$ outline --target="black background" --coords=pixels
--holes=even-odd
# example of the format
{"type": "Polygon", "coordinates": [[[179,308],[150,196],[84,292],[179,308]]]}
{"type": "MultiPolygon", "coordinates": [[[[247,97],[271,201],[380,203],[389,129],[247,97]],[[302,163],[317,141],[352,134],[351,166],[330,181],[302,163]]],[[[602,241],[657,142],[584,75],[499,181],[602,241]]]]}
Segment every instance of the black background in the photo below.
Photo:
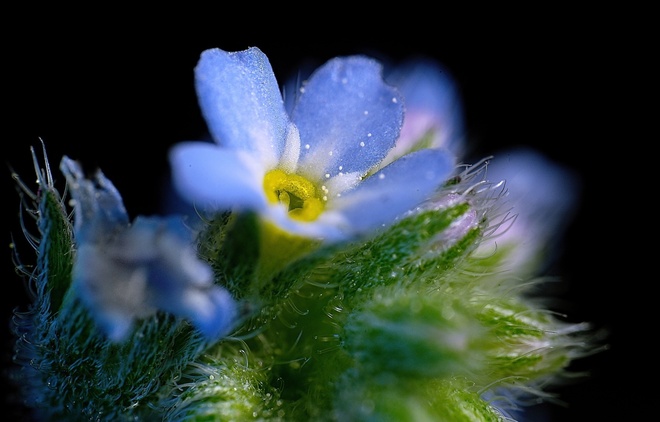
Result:
{"type": "MultiPolygon", "coordinates": [[[[612,127],[619,118],[615,97],[623,90],[613,64],[624,59],[617,30],[592,15],[549,14],[540,11],[504,21],[495,18],[487,25],[467,17],[459,26],[451,13],[436,12],[432,17],[422,8],[404,16],[395,11],[379,11],[389,17],[352,19],[323,16],[323,12],[285,13],[275,18],[262,10],[259,15],[200,11],[186,17],[171,13],[171,21],[150,13],[142,15],[79,11],[64,21],[42,10],[15,17],[11,30],[3,29],[2,76],[2,206],[5,213],[1,229],[4,273],[0,320],[3,342],[3,364],[10,364],[9,325],[12,309],[25,306],[25,295],[19,277],[14,273],[9,246],[13,236],[19,242],[18,200],[10,174],[10,165],[31,185],[34,180],[29,147],[41,148],[39,138],[44,139],[58,185],[64,182],[56,169],[63,154],[83,162],[86,168],[100,167],[119,189],[131,216],[159,213],[162,181],[167,171],[166,148],[177,141],[201,138],[205,127],[196,103],[192,72],[201,51],[213,47],[236,51],[255,45],[267,54],[281,83],[305,60],[320,64],[333,56],[362,53],[397,61],[419,53],[438,59],[452,71],[462,91],[469,142],[476,157],[493,154],[503,147],[528,144],[579,173],[585,186],[579,211],[569,229],[559,261],[553,269],[564,281],[556,293],[572,321],[587,321],[609,331],[610,350],[577,362],[574,369],[592,372],[584,382],[558,390],[569,407],[546,406],[544,415],[551,421],[605,420],[611,417],[613,408],[625,408],[630,416],[643,406],[637,382],[631,385],[629,345],[636,343],[626,325],[629,281],[620,277],[621,256],[615,251],[616,237],[608,228],[612,183],[613,176],[611,148],[612,127]],[[261,22],[266,16],[270,22],[266,27],[261,22]]],[[[30,260],[30,250],[24,245],[23,256],[30,260]]]]}

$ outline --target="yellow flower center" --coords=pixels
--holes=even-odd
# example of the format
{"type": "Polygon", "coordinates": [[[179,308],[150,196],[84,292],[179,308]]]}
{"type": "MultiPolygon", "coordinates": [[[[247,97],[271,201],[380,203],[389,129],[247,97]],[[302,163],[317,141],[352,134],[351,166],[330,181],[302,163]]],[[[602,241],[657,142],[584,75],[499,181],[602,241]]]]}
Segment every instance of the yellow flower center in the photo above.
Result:
{"type": "Polygon", "coordinates": [[[307,179],[297,174],[290,174],[278,169],[274,169],[265,174],[263,185],[266,196],[271,203],[283,203],[287,208],[291,218],[302,221],[313,221],[320,215],[324,208],[324,203],[317,193],[317,189],[314,184],[307,179]]]}

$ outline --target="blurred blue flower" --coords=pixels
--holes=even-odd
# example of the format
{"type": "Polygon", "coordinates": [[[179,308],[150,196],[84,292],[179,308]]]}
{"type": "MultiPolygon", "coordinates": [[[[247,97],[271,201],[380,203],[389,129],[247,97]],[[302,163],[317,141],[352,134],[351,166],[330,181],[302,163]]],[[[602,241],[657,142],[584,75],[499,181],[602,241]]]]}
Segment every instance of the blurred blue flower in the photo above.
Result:
{"type": "MultiPolygon", "coordinates": [[[[498,198],[496,210],[491,211],[491,226],[488,234],[481,243],[476,254],[485,257],[498,253],[502,255],[508,272],[521,276],[530,275],[552,260],[551,253],[558,250],[556,243],[561,239],[577,208],[581,184],[576,174],[530,147],[517,147],[499,151],[487,160],[466,168],[461,176],[472,181],[476,189],[489,191],[498,198]]],[[[404,98],[405,116],[401,134],[394,147],[383,161],[383,165],[403,155],[420,148],[448,148],[460,161],[465,157],[466,144],[462,105],[458,85],[447,68],[429,57],[410,59],[389,69],[386,80],[398,89],[404,98]]],[[[456,221],[437,243],[447,246],[477,223],[478,217],[474,209],[456,221]]],[[[440,191],[439,195],[424,204],[423,208],[442,208],[465,198],[449,190],[440,191]]],[[[479,199],[489,196],[480,194],[479,199]]]]}
{"type": "Polygon", "coordinates": [[[73,271],[73,281],[75,289],[102,330],[114,341],[124,340],[130,333],[136,319],[151,316],[160,310],[189,319],[207,338],[216,339],[229,332],[237,314],[237,306],[227,290],[213,284],[213,272],[209,265],[197,257],[194,245],[194,234],[179,217],[139,217],[131,224],[121,198],[114,186],[99,170],[92,179],[86,179],[79,164],[65,156],[61,164],[74,203],[76,254],[73,271]]]}
{"type": "Polygon", "coordinates": [[[398,140],[403,120],[404,106],[399,92],[384,82],[380,63],[366,57],[354,56],[332,59],[315,71],[297,92],[290,114],[286,110],[278,85],[267,57],[256,47],[238,53],[214,49],[203,52],[194,73],[200,106],[215,144],[200,142],[185,142],[174,146],[170,152],[174,183],[180,195],[201,210],[255,210],[263,218],[288,232],[306,237],[328,240],[345,239],[385,225],[430,196],[454,171],[454,158],[448,150],[439,148],[423,148],[399,158],[380,169],[380,165],[398,140]]]}
{"type": "Polygon", "coordinates": [[[415,57],[388,69],[386,76],[386,81],[397,88],[404,98],[405,112],[404,120],[400,135],[395,146],[380,165],[384,165],[410,152],[423,148],[445,148],[451,151],[455,157],[461,157],[465,151],[463,107],[458,86],[449,70],[438,62],[427,57],[415,57]]]}
{"type": "Polygon", "coordinates": [[[490,236],[486,237],[476,252],[477,255],[490,256],[496,252],[506,254],[505,264],[509,272],[515,272],[521,275],[530,275],[542,269],[553,261],[555,253],[561,249],[557,247],[578,208],[581,190],[581,181],[575,172],[555,162],[540,152],[529,147],[516,147],[497,152],[489,164],[487,170],[488,179],[496,183],[501,183],[504,198],[500,202],[500,212],[508,214],[511,218],[504,218],[503,223],[494,229],[490,236]]]}

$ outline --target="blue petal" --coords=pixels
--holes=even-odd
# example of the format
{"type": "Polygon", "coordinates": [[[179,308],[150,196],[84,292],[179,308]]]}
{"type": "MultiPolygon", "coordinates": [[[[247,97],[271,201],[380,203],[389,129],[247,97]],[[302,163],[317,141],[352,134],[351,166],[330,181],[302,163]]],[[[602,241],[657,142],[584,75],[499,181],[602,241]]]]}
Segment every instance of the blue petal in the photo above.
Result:
{"type": "Polygon", "coordinates": [[[194,291],[192,290],[186,292],[186,297],[192,299],[185,304],[188,308],[179,307],[180,314],[187,315],[198,330],[210,340],[215,340],[223,337],[228,334],[234,327],[239,313],[237,304],[228,291],[218,286],[213,286],[205,290],[194,291]]]}
{"type": "Polygon", "coordinates": [[[199,208],[224,209],[247,207],[254,209],[258,209],[266,205],[262,186],[264,171],[249,153],[242,151],[224,149],[213,144],[200,142],[183,142],[173,146],[169,153],[173,180],[179,194],[199,208]]]}
{"type": "MultiPolygon", "coordinates": [[[[174,216],[168,218],[138,217],[126,238],[127,247],[138,246],[146,240],[150,242],[148,246],[154,251],[154,257],[142,264],[146,268],[148,296],[151,304],[160,309],[191,320],[200,331],[208,337],[217,338],[226,334],[232,326],[237,313],[237,307],[231,295],[223,288],[212,283],[213,272],[209,265],[197,258],[196,251],[193,247],[193,234],[184,224],[182,219],[174,216]]],[[[130,262],[130,257],[126,257],[123,261],[130,262]]],[[[137,252],[129,255],[135,256],[137,252]]]]}
{"type": "Polygon", "coordinates": [[[389,223],[402,214],[430,197],[436,189],[450,177],[454,170],[454,156],[445,149],[424,149],[407,155],[397,160],[365,180],[354,189],[337,198],[332,198],[332,208],[341,212],[352,225],[355,231],[362,232],[376,228],[383,224],[389,223]]]}
{"type": "Polygon", "coordinates": [[[464,132],[463,109],[461,98],[457,84],[449,70],[434,60],[427,58],[416,58],[403,63],[391,71],[386,77],[386,81],[397,87],[403,96],[406,109],[404,124],[401,133],[401,139],[396,143],[410,143],[425,135],[429,130],[433,130],[432,148],[447,148],[457,156],[461,156],[464,148],[462,143],[464,132]]]}
{"type": "Polygon", "coordinates": [[[99,169],[95,174],[93,179],[87,179],[79,163],[65,156],[60,162],[60,169],[64,175],[74,203],[75,213],[75,224],[76,237],[80,240],[92,240],[101,235],[105,231],[113,230],[118,227],[127,227],[129,223],[129,218],[120,194],[109,179],[108,180],[99,169]]]}
{"type": "Polygon", "coordinates": [[[497,242],[525,243],[526,252],[534,251],[544,246],[546,242],[558,241],[570,222],[579,205],[582,182],[572,170],[564,167],[535,150],[525,147],[518,147],[499,152],[488,166],[488,178],[495,183],[504,179],[507,192],[504,202],[517,216],[515,223],[509,228],[498,230],[497,242]]]}
{"type": "Polygon", "coordinates": [[[123,341],[129,335],[135,320],[155,314],[159,309],[190,320],[205,335],[215,339],[228,333],[237,314],[236,304],[228,292],[221,287],[213,284],[213,271],[207,263],[199,259],[193,246],[194,235],[180,218],[174,216],[169,218],[149,217],[138,217],[130,227],[114,231],[100,242],[79,242],[73,270],[73,279],[78,293],[99,326],[112,341],[123,341]]]}
{"type": "Polygon", "coordinates": [[[343,240],[353,235],[350,229],[350,223],[339,213],[331,210],[322,212],[317,220],[310,222],[299,221],[291,218],[284,207],[275,205],[270,207],[262,214],[262,218],[271,222],[286,232],[304,237],[333,242],[331,241],[343,240]]]}
{"type": "Polygon", "coordinates": [[[200,107],[209,129],[215,141],[227,147],[251,151],[269,167],[274,166],[282,153],[289,120],[287,116],[277,82],[267,58],[257,47],[238,52],[228,52],[218,49],[212,49],[204,51],[195,69],[195,82],[200,107]]]}
{"type": "Polygon", "coordinates": [[[75,290],[102,331],[113,341],[123,341],[130,332],[136,319],[145,317],[154,314],[157,310],[147,302],[147,280],[140,266],[133,265],[116,259],[115,254],[116,247],[107,241],[102,243],[78,242],[72,276],[73,284],[75,290]]]}
{"type": "Polygon", "coordinates": [[[393,145],[399,134],[403,119],[403,106],[397,91],[384,83],[381,73],[381,64],[365,57],[355,56],[346,58],[339,58],[331,60],[317,70],[303,88],[292,113],[292,120],[299,129],[301,141],[301,157],[299,172],[317,180],[343,172],[358,172],[363,175],[373,166],[382,160],[393,145]]]}

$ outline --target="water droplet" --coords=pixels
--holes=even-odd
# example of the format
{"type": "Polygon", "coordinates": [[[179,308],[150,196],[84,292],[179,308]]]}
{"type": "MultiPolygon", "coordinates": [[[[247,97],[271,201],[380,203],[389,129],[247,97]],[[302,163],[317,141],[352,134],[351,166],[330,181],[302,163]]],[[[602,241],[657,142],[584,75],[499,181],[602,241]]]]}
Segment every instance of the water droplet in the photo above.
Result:
{"type": "Polygon", "coordinates": [[[48,378],[47,383],[48,388],[52,389],[56,389],[58,382],[57,377],[53,376],[52,376],[48,378]]]}

